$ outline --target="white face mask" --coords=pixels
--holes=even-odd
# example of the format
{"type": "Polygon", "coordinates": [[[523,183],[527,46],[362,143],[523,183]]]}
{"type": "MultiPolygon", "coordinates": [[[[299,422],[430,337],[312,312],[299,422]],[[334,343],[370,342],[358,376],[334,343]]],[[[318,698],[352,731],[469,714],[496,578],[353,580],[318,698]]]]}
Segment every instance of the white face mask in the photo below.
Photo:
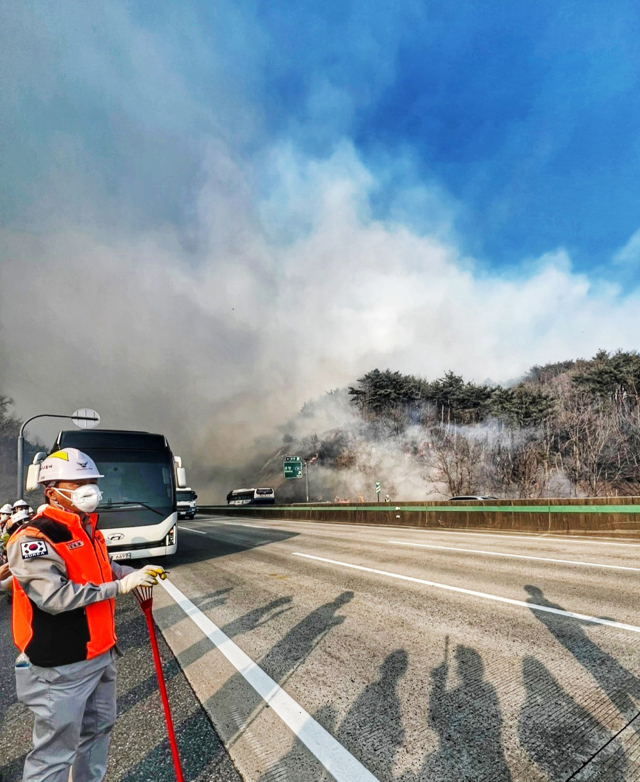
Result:
{"type": "Polygon", "coordinates": [[[96,484],[86,484],[72,491],[70,490],[56,488],[56,491],[62,494],[69,499],[74,506],[79,510],[85,513],[92,513],[96,508],[102,498],[102,493],[96,484]]]}

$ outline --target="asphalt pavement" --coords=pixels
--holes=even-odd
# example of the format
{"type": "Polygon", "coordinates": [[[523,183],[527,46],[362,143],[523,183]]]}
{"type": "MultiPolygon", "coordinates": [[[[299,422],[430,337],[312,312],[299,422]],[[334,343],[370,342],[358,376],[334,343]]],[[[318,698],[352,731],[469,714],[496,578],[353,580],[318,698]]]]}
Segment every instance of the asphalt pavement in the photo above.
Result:
{"type": "Polygon", "coordinates": [[[320,780],[397,782],[616,781],[640,779],[640,616],[637,584],[640,573],[640,544],[632,541],[446,531],[216,517],[181,524],[179,552],[171,564],[171,584],[158,592],[156,618],[246,782],[315,782],[320,780]]]}
{"type": "MultiPolygon", "coordinates": [[[[246,782],[570,782],[640,780],[640,616],[637,583],[640,572],[640,543],[503,533],[477,533],[219,517],[201,518],[180,525],[179,553],[168,562],[170,581],[156,591],[153,613],[164,634],[162,653],[188,780],[239,780],[236,769],[246,782]]],[[[144,624],[134,600],[119,600],[118,627],[125,657],[119,662],[118,723],[113,736],[109,781],[171,780],[171,765],[144,624]]],[[[15,701],[7,605],[0,599],[0,764],[3,782],[16,781],[29,741],[29,717],[15,701]]]]}

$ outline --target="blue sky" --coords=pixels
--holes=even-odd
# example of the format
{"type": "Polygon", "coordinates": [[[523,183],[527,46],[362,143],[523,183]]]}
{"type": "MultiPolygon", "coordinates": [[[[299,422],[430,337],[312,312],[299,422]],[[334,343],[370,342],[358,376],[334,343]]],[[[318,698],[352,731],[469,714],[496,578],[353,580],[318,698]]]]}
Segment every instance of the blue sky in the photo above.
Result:
{"type": "MultiPolygon", "coordinates": [[[[458,245],[488,269],[509,267],[560,247],[568,248],[576,270],[599,270],[640,227],[640,99],[640,14],[637,2],[564,2],[515,3],[504,0],[379,3],[363,0],[313,2],[134,2],[109,4],[101,11],[76,2],[48,3],[30,1],[6,11],[5,77],[10,79],[8,109],[3,121],[3,171],[8,190],[3,207],[4,221],[27,223],[43,211],[33,203],[44,176],[92,166],[95,187],[127,203],[113,219],[138,222],[187,221],[207,136],[219,135],[232,140],[237,153],[256,157],[272,144],[291,141],[304,155],[327,158],[347,138],[379,180],[369,197],[379,216],[416,184],[436,188],[451,208],[458,245]]],[[[420,230],[433,222],[420,201],[405,210],[404,218],[420,230]]],[[[628,264],[609,273],[627,283],[628,264]]]]}

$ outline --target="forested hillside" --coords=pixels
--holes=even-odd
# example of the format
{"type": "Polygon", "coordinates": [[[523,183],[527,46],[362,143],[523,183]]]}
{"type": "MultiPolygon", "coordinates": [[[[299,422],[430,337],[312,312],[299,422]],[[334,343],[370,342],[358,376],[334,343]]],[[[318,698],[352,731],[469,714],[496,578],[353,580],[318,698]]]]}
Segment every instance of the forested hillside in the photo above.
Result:
{"type": "MultiPolygon", "coordinates": [[[[308,434],[282,449],[316,459],[309,474],[316,479],[316,494],[332,500],[331,492],[352,500],[372,498],[373,480],[382,480],[386,492],[399,499],[415,499],[462,494],[489,494],[501,497],[640,495],[640,355],[635,352],[599,352],[590,360],[573,360],[533,367],[521,381],[509,388],[468,382],[452,372],[432,381],[394,371],[374,369],[361,377],[347,391],[334,391],[332,395],[343,396],[353,415],[328,432],[308,434]]],[[[300,492],[300,487],[282,485],[283,496],[300,492]]]]}

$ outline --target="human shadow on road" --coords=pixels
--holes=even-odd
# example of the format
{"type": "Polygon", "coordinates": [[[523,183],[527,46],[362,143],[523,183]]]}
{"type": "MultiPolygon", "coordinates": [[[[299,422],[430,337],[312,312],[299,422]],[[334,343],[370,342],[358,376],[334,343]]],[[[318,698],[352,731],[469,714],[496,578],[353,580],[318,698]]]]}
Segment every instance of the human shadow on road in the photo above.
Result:
{"type": "Polygon", "coordinates": [[[335,614],[353,599],[354,593],[350,591],[344,591],[333,600],[324,604],[310,613],[296,625],[278,642],[271,649],[260,661],[260,667],[276,681],[280,683],[298,667],[308,656],[322,639],[330,630],[344,622],[345,616],[335,614]]]}
{"type": "MultiPolygon", "coordinates": [[[[608,758],[620,748],[616,740],[607,745],[613,734],[565,691],[542,663],[533,657],[525,657],[523,661],[523,681],[526,693],[518,724],[519,743],[532,759],[549,777],[553,782],[562,782],[572,778],[597,751],[604,747],[602,752],[589,766],[589,779],[598,779],[608,758]]],[[[625,778],[625,763],[622,757],[614,768],[607,769],[607,782],[622,782],[625,778]]]]}
{"type": "MultiPolygon", "coordinates": [[[[623,666],[613,657],[602,649],[588,637],[584,628],[594,623],[568,616],[561,616],[549,612],[532,610],[533,615],[548,629],[552,636],[572,654],[576,659],[592,676],[625,718],[631,720],[639,713],[633,699],[640,700],[640,680],[623,666]]],[[[528,584],[525,589],[529,594],[528,603],[564,611],[563,607],[553,603],[546,599],[541,589],[528,584]]]]}
{"type": "MultiPolygon", "coordinates": [[[[252,610],[220,628],[231,638],[250,631],[270,622],[281,614],[290,609],[291,597],[281,597],[268,603],[264,606],[252,610]]],[[[168,683],[182,670],[214,648],[209,638],[202,638],[179,655],[180,663],[172,657],[162,665],[165,679],[168,683]]],[[[156,674],[152,673],[141,681],[136,682],[134,686],[118,695],[118,715],[122,715],[138,703],[157,692],[158,686],[156,674]]],[[[118,623],[118,635],[126,634],[129,638],[127,649],[129,654],[139,653],[144,650],[135,647],[148,647],[148,642],[142,614],[139,612],[138,616],[124,624],[118,623]]],[[[217,591],[227,593],[230,589],[217,591]]],[[[150,648],[147,658],[150,660],[150,648]]]]}
{"type": "MultiPolygon", "coordinates": [[[[221,629],[228,637],[232,638],[252,631],[272,621],[281,615],[291,610],[292,597],[284,596],[271,601],[263,606],[253,609],[240,617],[222,626],[221,629]]],[[[181,665],[185,668],[203,656],[213,648],[211,639],[204,637],[180,653],[179,657],[181,665]]]]}
{"type": "MultiPolygon", "coordinates": [[[[329,732],[381,782],[393,782],[393,767],[397,752],[405,739],[399,700],[396,691],[398,683],[407,670],[408,657],[404,650],[397,650],[385,658],[379,670],[379,677],[364,689],[349,709],[340,726],[336,729],[336,713],[332,706],[325,706],[312,716],[329,732]]],[[[264,773],[258,782],[269,782],[279,780],[298,780],[306,782],[319,782],[330,779],[324,768],[298,739],[294,738],[290,751],[264,773]]]]}
{"type": "Polygon", "coordinates": [[[431,672],[431,689],[429,705],[429,725],[438,735],[439,745],[436,751],[427,756],[415,782],[480,782],[510,782],[511,777],[504,755],[502,740],[502,718],[495,688],[484,677],[484,665],[478,652],[472,648],[458,645],[454,653],[458,685],[448,690],[449,666],[445,650],[445,661],[431,672]]]}
{"type": "Polygon", "coordinates": [[[400,649],[388,655],[379,668],[379,677],[364,689],[350,708],[340,726],[337,733],[338,740],[382,782],[393,782],[393,768],[397,753],[404,741],[404,731],[400,704],[396,689],[399,682],[407,670],[408,658],[406,650],[400,649]]]}
{"type": "MultiPolygon", "coordinates": [[[[154,619],[159,626],[164,629],[171,627],[186,618],[184,610],[176,603],[172,600],[170,604],[159,608],[154,609],[154,619]]],[[[233,587],[226,587],[217,589],[207,594],[190,598],[191,602],[204,612],[225,604],[227,599],[227,595],[233,590],[233,587]]]]}
{"type": "Polygon", "coordinates": [[[251,610],[237,619],[223,625],[221,629],[230,637],[234,637],[254,630],[266,624],[291,609],[291,604],[294,599],[290,596],[282,596],[271,601],[265,605],[251,610]]]}
{"type": "MultiPolygon", "coordinates": [[[[283,684],[308,657],[326,635],[345,620],[344,616],[335,614],[352,600],[354,593],[346,590],[331,601],[320,606],[309,614],[297,624],[279,641],[273,646],[259,662],[260,668],[279,684],[283,684]]],[[[246,725],[254,713],[263,703],[262,699],[238,672],[230,678],[207,702],[207,711],[219,715],[223,722],[234,724],[239,727],[246,725]]]]}
{"type": "MultiPolygon", "coordinates": [[[[118,604],[118,624],[117,629],[118,647],[122,653],[133,648],[141,643],[145,644],[145,639],[141,639],[139,635],[131,631],[137,624],[142,614],[138,605],[132,600],[133,606],[122,612],[121,600],[118,604]]],[[[172,601],[170,605],[154,610],[153,614],[157,626],[163,630],[172,626],[186,618],[186,614],[180,606],[172,601]]],[[[193,598],[192,602],[203,611],[222,605],[226,602],[226,595],[233,589],[230,587],[216,590],[204,596],[193,598]]]]}

